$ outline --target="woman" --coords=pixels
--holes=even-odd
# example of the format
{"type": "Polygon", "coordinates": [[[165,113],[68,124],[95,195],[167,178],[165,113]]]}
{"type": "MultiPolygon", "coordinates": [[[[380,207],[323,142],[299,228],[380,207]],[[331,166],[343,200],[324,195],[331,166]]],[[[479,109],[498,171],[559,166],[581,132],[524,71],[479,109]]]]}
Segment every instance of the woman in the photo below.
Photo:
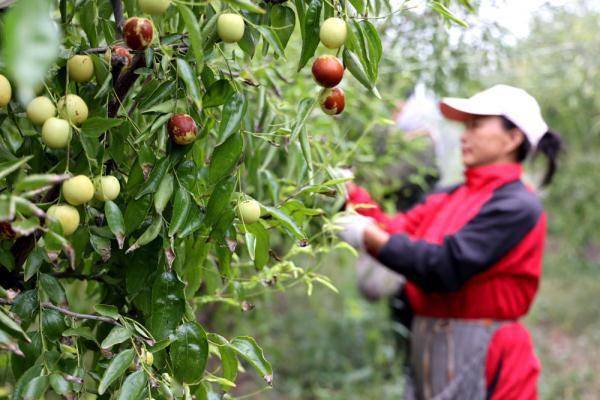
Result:
{"type": "Polygon", "coordinates": [[[528,312],[538,288],[546,230],[546,217],[535,193],[521,182],[522,162],[531,154],[544,154],[548,160],[548,169],[542,184],[550,183],[556,168],[557,156],[561,147],[560,137],[547,129],[536,100],[523,90],[504,85],[497,85],[468,99],[446,98],[439,105],[446,118],[463,122],[465,126],[461,139],[462,158],[465,169],[465,184],[432,194],[420,204],[403,214],[388,216],[373,202],[365,190],[356,186],[350,188],[349,201],[359,213],[369,218],[358,216],[343,218],[339,224],[343,229],[339,236],[353,245],[364,248],[384,265],[406,277],[405,296],[414,315],[411,331],[410,377],[406,398],[429,399],[535,399],[540,368],[528,332],[517,320],[528,312]]]}

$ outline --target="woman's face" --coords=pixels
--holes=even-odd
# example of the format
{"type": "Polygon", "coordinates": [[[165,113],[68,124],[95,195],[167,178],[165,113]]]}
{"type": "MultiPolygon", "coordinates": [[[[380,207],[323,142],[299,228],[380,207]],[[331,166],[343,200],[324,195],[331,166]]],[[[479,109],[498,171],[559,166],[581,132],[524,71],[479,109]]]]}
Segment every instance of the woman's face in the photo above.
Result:
{"type": "Polygon", "coordinates": [[[506,130],[500,117],[494,116],[474,116],[465,122],[465,129],[461,137],[461,145],[463,164],[467,167],[473,167],[504,162],[516,162],[516,151],[523,140],[523,135],[518,129],[506,130]]]}

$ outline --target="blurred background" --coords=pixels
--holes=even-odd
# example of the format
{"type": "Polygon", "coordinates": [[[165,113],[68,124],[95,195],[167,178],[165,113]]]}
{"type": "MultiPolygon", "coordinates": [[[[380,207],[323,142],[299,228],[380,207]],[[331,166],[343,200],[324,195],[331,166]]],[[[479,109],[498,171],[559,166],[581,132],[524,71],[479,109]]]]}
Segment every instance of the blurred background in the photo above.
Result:
{"type": "MultiPolygon", "coordinates": [[[[498,82],[523,87],[540,101],[548,125],[562,134],[568,146],[554,183],[541,193],[548,214],[549,230],[541,290],[525,324],[530,328],[543,368],[540,386],[541,399],[598,399],[600,392],[600,278],[600,214],[598,197],[600,163],[600,27],[600,0],[474,0],[472,9],[456,6],[451,9],[468,27],[446,22],[422,0],[393,0],[393,12],[371,20],[382,34],[384,48],[377,87],[383,99],[378,101],[353,79],[345,79],[346,109],[339,118],[324,118],[318,109],[311,118],[312,138],[325,144],[334,163],[354,171],[357,183],[366,187],[389,212],[404,208],[435,182],[448,184],[462,179],[456,144],[462,127],[441,121],[432,104],[442,96],[468,96],[498,82]],[[410,121],[397,119],[410,96],[421,98],[417,110],[424,110],[430,135],[407,132],[410,121]]],[[[225,304],[208,306],[201,319],[207,330],[227,335],[253,335],[261,345],[275,372],[274,388],[265,391],[250,371],[233,394],[248,399],[311,400],[402,399],[404,355],[400,344],[403,332],[391,318],[388,301],[368,302],[361,296],[356,284],[356,255],[342,245],[337,251],[314,255],[309,247],[297,250],[294,261],[331,278],[334,287],[289,285],[280,293],[273,280],[264,283],[275,290],[256,297],[246,312],[225,304]],[[214,312],[218,306],[227,312],[214,312]]],[[[290,83],[281,87],[282,97],[291,102],[317,90],[307,69],[297,75],[292,64],[277,71],[290,83]]],[[[534,162],[527,165],[527,179],[535,184],[538,170],[534,162]]],[[[287,48],[288,59],[297,61],[299,49],[287,48]]],[[[8,372],[0,368],[0,383],[8,372]]],[[[337,202],[340,207],[344,200],[338,196],[337,202]]]]}
{"type": "MultiPolygon", "coordinates": [[[[600,103],[600,2],[592,0],[551,1],[533,0],[477,1],[472,12],[455,10],[469,26],[448,25],[419,1],[405,2],[391,18],[374,21],[384,36],[384,50],[378,86],[384,101],[376,101],[352,82],[347,85],[347,110],[337,123],[325,122],[311,134],[324,140],[342,140],[333,146],[341,149],[340,164],[353,168],[358,180],[391,212],[412,194],[399,189],[427,187],[428,180],[441,163],[443,183],[462,179],[453,147],[461,128],[441,122],[438,126],[438,146],[442,139],[443,160],[438,159],[428,136],[409,136],[394,122],[398,109],[419,83],[435,96],[466,96],[498,82],[523,87],[541,102],[547,123],[566,138],[567,148],[557,178],[542,194],[549,218],[549,232],[541,290],[525,323],[531,329],[543,369],[539,390],[543,399],[597,399],[600,389],[600,308],[597,301],[600,294],[600,217],[597,198],[600,166],[600,103]]],[[[387,301],[368,303],[356,290],[355,257],[345,250],[322,257],[300,254],[306,263],[319,263],[321,272],[331,277],[339,293],[320,286],[307,296],[306,286],[291,288],[284,294],[272,293],[256,300],[255,309],[242,319],[235,310],[227,317],[209,322],[222,329],[235,324],[237,334],[254,334],[263,346],[276,372],[274,389],[257,393],[252,398],[287,399],[401,399],[403,354],[395,344],[395,325],[389,318],[387,301]]],[[[283,90],[303,92],[312,84],[306,75],[306,88],[299,81],[283,90]]],[[[536,167],[534,162],[527,167],[530,182],[536,182],[536,167]]],[[[240,390],[241,394],[252,392],[252,378],[240,390]]]]}

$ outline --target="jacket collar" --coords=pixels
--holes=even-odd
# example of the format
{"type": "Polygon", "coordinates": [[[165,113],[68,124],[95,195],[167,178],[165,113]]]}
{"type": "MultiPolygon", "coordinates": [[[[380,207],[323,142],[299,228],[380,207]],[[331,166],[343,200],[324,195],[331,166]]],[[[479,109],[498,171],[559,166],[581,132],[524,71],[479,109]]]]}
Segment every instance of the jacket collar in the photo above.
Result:
{"type": "Polygon", "coordinates": [[[494,187],[498,187],[506,183],[521,179],[522,169],[521,163],[500,163],[498,164],[494,164],[468,168],[465,171],[465,183],[468,188],[476,190],[484,187],[490,185],[494,187]]]}

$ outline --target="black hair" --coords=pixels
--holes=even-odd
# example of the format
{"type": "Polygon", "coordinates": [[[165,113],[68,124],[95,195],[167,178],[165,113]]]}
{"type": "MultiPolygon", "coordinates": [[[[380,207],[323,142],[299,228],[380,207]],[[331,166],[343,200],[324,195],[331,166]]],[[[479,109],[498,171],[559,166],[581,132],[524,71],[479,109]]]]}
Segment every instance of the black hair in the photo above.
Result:
{"type": "MultiPolygon", "coordinates": [[[[547,167],[546,172],[542,181],[542,186],[546,186],[551,183],[557,169],[559,156],[563,150],[563,141],[561,135],[549,129],[540,140],[532,156],[534,160],[539,154],[543,154],[547,159],[547,167]]],[[[517,160],[522,163],[528,156],[531,151],[532,146],[528,139],[525,137],[522,143],[517,150],[517,160]]],[[[503,127],[507,130],[515,129],[517,126],[507,118],[503,116],[501,116],[503,127]]]]}

